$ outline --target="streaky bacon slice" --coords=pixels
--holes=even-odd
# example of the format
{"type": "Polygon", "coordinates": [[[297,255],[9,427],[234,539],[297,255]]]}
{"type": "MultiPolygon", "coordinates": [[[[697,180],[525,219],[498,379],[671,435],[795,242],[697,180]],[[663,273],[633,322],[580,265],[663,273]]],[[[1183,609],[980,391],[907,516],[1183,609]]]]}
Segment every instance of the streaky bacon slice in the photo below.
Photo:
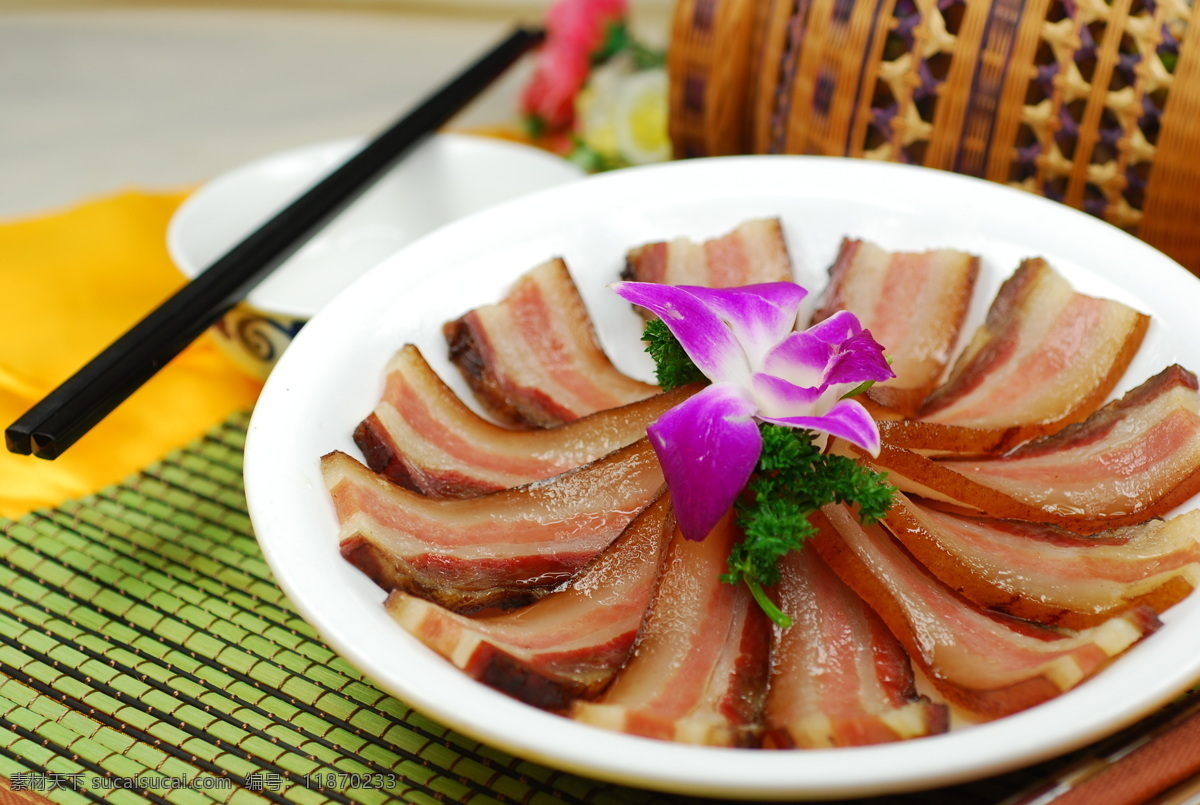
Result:
{"type": "Polygon", "coordinates": [[[897,492],[884,524],[908,551],[942,581],[976,604],[1025,620],[1077,629],[1093,626],[1136,606],[1148,606],[1159,614],[1180,601],[1200,583],[1200,509],[1166,520],[1155,519],[1083,538],[1052,525],[957,515],[925,507],[897,492]]]}
{"type": "Polygon", "coordinates": [[[1029,708],[1074,687],[1099,671],[1113,658],[1161,625],[1150,608],[1138,607],[1078,632],[1040,627],[980,610],[942,584],[901,548],[878,523],[864,528],[844,506],[833,505],[822,508],[823,523],[813,543],[832,568],[879,614],[943,697],[955,705],[991,719],[1029,708]]]}
{"type": "Polygon", "coordinates": [[[1195,375],[1177,366],[1170,367],[1096,412],[1085,421],[1027,443],[1001,457],[934,460],[885,443],[874,460],[855,447],[839,440],[833,449],[844,454],[855,455],[888,472],[889,480],[903,491],[923,497],[938,506],[963,513],[982,513],[992,517],[1055,524],[1082,535],[1140,522],[1162,515],[1200,491],[1200,396],[1195,375]]]}
{"type": "Polygon", "coordinates": [[[631,281],[722,288],[761,283],[793,280],[793,267],[779,218],[746,221],[727,234],[699,243],[687,238],[647,244],[628,250],[622,279],[631,281]]]}
{"type": "Polygon", "coordinates": [[[774,630],[770,679],[764,711],[764,746],[776,748],[814,748],[877,744],[942,732],[948,728],[948,709],[917,694],[910,661],[902,646],[865,602],[839,579],[814,550],[792,551],[781,562],[781,579],[776,588],[781,609],[794,620],[790,628],[774,630]]]}
{"type": "Polygon", "coordinates": [[[385,605],[393,618],[413,635],[475,679],[537,707],[561,712],[574,698],[595,696],[606,686],[628,656],[652,594],[668,539],[674,527],[668,495],[662,494],[632,521],[622,534],[562,588],[521,609],[482,617],[468,617],[399,591],[391,592],[385,605]]]}
{"type": "Polygon", "coordinates": [[[881,440],[895,447],[904,448],[930,458],[948,458],[982,456],[1001,454],[1029,439],[1021,425],[1004,428],[973,428],[905,419],[892,409],[873,406],[868,408],[877,422],[881,440]]]}
{"type": "Polygon", "coordinates": [[[979,257],[955,250],[945,249],[916,253],[889,252],[870,242],[845,238],[829,271],[829,282],[812,320],[815,324],[842,310],[853,312],[879,343],[885,346],[896,378],[872,386],[868,397],[906,416],[913,416],[931,391],[937,386],[952,356],[973,292],[980,264],[979,257]]]}
{"type": "Polygon", "coordinates": [[[1020,427],[1016,442],[1054,432],[1065,425],[1082,420],[1099,408],[1119,381],[1140,346],[1149,323],[1149,317],[1117,301],[1091,297],[1077,292],[1042,258],[1025,259],[1015,273],[1003,283],[988,312],[986,319],[957,359],[945,384],[934,390],[920,410],[918,418],[926,422],[989,431],[1020,427]]]}
{"type": "Polygon", "coordinates": [[[465,497],[517,486],[556,475],[594,460],[645,435],[646,427],[665,411],[689,397],[697,388],[688,387],[589,415],[561,426],[532,430],[514,430],[498,426],[475,413],[444,383],[414,345],[406,345],[388,362],[383,398],[374,410],[355,430],[354,438],[371,469],[412,490],[436,497],[465,497]]]}
{"type": "Polygon", "coordinates": [[[386,590],[400,589],[458,611],[473,611],[489,606],[510,607],[531,602],[571,577],[623,531],[630,521],[656,496],[665,479],[652,448],[644,438],[591,463],[544,481],[465,499],[433,499],[399,487],[342,452],[331,453],[322,458],[323,479],[332,496],[340,526],[341,555],[386,590]]]}
{"type": "Polygon", "coordinates": [[[687,541],[676,527],[667,549],[664,568],[631,657],[607,690],[595,702],[576,702],[568,712],[573,718],[601,727],[647,737],[704,745],[749,746],[759,742],[761,707],[768,670],[770,623],[745,586],[725,583],[718,578],[726,571],[727,556],[738,535],[731,512],[701,541],[687,541]]]}
{"type": "Polygon", "coordinates": [[[659,392],[658,387],[629,377],[615,367],[601,347],[587,311],[564,261],[556,258],[534,268],[520,278],[501,302],[479,307],[444,325],[443,331],[450,349],[450,356],[486,410],[500,422],[519,427],[546,427],[562,424],[594,412],[644,399],[659,392]]]}

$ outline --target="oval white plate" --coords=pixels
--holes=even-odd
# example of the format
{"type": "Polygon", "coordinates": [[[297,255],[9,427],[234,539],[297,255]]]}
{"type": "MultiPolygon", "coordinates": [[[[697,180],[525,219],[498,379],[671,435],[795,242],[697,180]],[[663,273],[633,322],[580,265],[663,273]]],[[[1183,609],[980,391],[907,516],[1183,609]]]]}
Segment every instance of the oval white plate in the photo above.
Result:
{"type": "Polygon", "coordinates": [[[551,256],[565,256],[613,360],[628,372],[650,377],[636,316],[604,286],[617,278],[627,247],[682,235],[704,237],[720,234],[753,217],[781,216],[800,282],[818,292],[842,235],[869,238],[890,249],[961,248],[983,256],[980,285],[967,327],[972,330],[999,284],[1025,256],[1045,255],[1080,291],[1116,297],[1154,317],[1147,339],[1119,390],[1130,388],[1172,362],[1200,369],[1200,284],[1176,263],[1119,230],[1061,205],[1001,186],[950,174],[888,164],[813,157],[737,157],[684,162],[601,175],[513,201],[448,226],[391,257],[338,297],[305,328],[273,372],[252,418],[245,464],[247,494],[256,534],[282,587],[326,641],[382,687],[439,721],[520,756],[594,777],[671,791],[734,797],[830,797],[898,792],[983,777],[1067,751],[1130,723],[1200,678],[1200,596],[1192,596],[1166,614],[1164,628],[1079,688],[1024,713],[939,736],[868,748],[783,752],[690,747],[609,733],[531,708],[468,679],[401,630],[382,610],[383,593],[338,556],[336,522],[319,474],[318,457],[335,448],[357,455],[350,433],[380,398],[383,367],[395,349],[412,341],[462,394],[464,388],[446,364],[439,326],[476,305],[498,300],[517,275],[551,256]]]}
{"type": "MultiPolygon", "coordinates": [[[[421,144],[249,293],[247,301],[261,311],[308,317],[373,266],[406,245],[448,223],[512,198],[583,177],[581,169],[564,159],[528,145],[493,138],[456,133],[440,133],[421,144]]],[[[241,165],[207,183],[185,200],[170,221],[167,234],[168,250],[179,269],[192,278],[363,145],[362,139],[346,139],[300,147],[241,165]]]]}

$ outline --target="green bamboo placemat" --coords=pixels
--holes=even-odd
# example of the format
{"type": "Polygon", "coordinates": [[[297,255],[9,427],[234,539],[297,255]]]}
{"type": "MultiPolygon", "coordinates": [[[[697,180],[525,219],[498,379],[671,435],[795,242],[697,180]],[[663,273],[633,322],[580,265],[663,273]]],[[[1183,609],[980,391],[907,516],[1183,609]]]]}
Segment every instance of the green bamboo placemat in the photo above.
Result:
{"type": "MultiPolygon", "coordinates": [[[[252,534],[240,473],[248,415],[237,415],[198,441],[124,482],[87,498],[0,524],[0,773],[16,788],[35,789],[59,803],[360,803],[405,802],[663,804],[694,800],[634,790],[555,771],[508,755],[446,729],[376,688],[326,646],[297,614],[274,581],[252,534]]],[[[1047,773],[1046,765],[980,783],[886,800],[890,802],[991,803],[1047,773]]]]}

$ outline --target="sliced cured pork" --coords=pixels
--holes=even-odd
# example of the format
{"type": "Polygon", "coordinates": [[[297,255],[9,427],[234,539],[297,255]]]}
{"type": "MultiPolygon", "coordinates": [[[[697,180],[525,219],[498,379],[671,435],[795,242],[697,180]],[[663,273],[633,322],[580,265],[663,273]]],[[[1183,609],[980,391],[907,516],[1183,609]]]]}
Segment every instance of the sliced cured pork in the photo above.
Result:
{"type": "Polygon", "coordinates": [[[829,282],[812,322],[816,323],[843,309],[854,313],[880,344],[884,345],[896,377],[871,387],[868,397],[907,416],[913,416],[930,392],[937,386],[952,357],[973,292],[979,268],[979,257],[947,248],[919,253],[889,252],[868,241],[845,238],[829,273],[829,282]]]}
{"type": "Polygon", "coordinates": [[[1054,431],[1067,424],[1080,421],[1100,407],[1118,382],[1140,346],[1150,318],[1120,302],[1079,294],[1041,258],[1027,259],[1001,287],[988,312],[986,319],[957,359],[946,383],[933,392],[918,415],[924,421],[985,430],[1020,426],[1023,440],[1054,431]]]}
{"type": "Polygon", "coordinates": [[[393,618],[416,637],[473,678],[535,706],[560,711],[576,698],[599,694],[628,657],[658,578],[663,552],[674,527],[668,495],[661,495],[635,518],[626,530],[564,587],[522,609],[483,617],[465,617],[431,602],[394,590],[385,604],[393,618]]]}
{"type": "Polygon", "coordinates": [[[1124,373],[1144,338],[1150,318],[1118,302],[1079,294],[1041,258],[1025,260],[1016,272],[1002,285],[982,325],[957,360],[947,381],[930,395],[914,420],[887,423],[881,436],[894,445],[933,456],[1001,453],[1029,440],[1084,419],[1101,405],[1124,373]]]}
{"type": "Polygon", "coordinates": [[[1044,510],[1072,517],[1091,517],[1103,520],[1135,521],[1162,514],[1200,491],[1200,398],[1195,375],[1174,365],[1081,422],[1049,436],[1025,444],[1003,457],[986,460],[946,460],[943,464],[978,482],[1039,506],[1044,510]]]}
{"type": "Polygon", "coordinates": [[[699,243],[687,238],[651,243],[632,249],[627,253],[622,279],[631,281],[722,288],[781,281],[793,282],[793,268],[779,218],[746,221],[727,234],[699,243]]]}
{"type": "Polygon", "coordinates": [[[888,473],[888,480],[899,488],[963,513],[982,513],[992,517],[1056,524],[1078,534],[1095,533],[1162,515],[1200,491],[1200,398],[1195,375],[1174,365],[1093,414],[1088,420],[1027,443],[1001,457],[937,461],[885,443],[876,459],[867,458],[857,447],[838,441],[834,450],[863,458],[888,473]]]}
{"type": "Polygon", "coordinates": [[[616,368],[600,346],[589,315],[564,262],[557,258],[532,269],[520,278],[501,302],[477,308],[443,326],[451,357],[486,410],[500,422],[517,427],[548,427],[572,421],[588,414],[650,397],[660,391],[658,387],[629,377],[616,368]]]}
{"type": "Polygon", "coordinates": [[[1072,688],[1101,670],[1108,662],[1161,625],[1151,609],[1138,607],[1082,631],[1053,630],[986,613],[949,589],[916,562],[878,524],[865,527],[843,506],[831,505],[821,510],[825,520],[813,543],[833,569],[876,610],[944,698],[956,705],[990,719],[1026,709],[1072,688]]]}
{"type": "Polygon", "coordinates": [[[814,748],[865,745],[895,741],[941,732],[948,728],[948,709],[917,694],[909,656],[879,617],[833,573],[815,550],[792,551],[781,561],[781,578],[777,588],[780,608],[794,621],[788,629],[775,629],[770,678],[764,712],[764,746],[778,748],[814,748]]]}
{"type": "Polygon", "coordinates": [[[1160,613],[1181,600],[1200,582],[1200,509],[1165,521],[1157,519],[1087,537],[1076,536],[1055,526],[957,515],[923,507],[899,493],[885,519],[886,526],[910,553],[947,584],[978,605],[1030,621],[1079,629],[1099,624],[1114,615],[1137,606],[1148,606],[1160,613]]]}
{"type": "Polygon", "coordinates": [[[476,415],[439,377],[414,345],[406,345],[388,362],[383,398],[374,410],[355,430],[354,438],[371,469],[412,490],[436,497],[467,497],[545,479],[589,462],[644,436],[647,427],[665,411],[683,401],[695,388],[679,389],[592,414],[554,428],[512,431],[476,415]]]}
{"type": "Polygon", "coordinates": [[[332,496],[340,526],[341,555],[385,589],[400,589],[459,611],[474,611],[487,606],[507,607],[528,603],[570,578],[618,536],[631,520],[656,496],[665,479],[649,441],[643,439],[593,462],[548,480],[467,499],[430,499],[394,484],[342,452],[335,452],[322,457],[323,478],[332,496]]]}
{"type": "Polygon", "coordinates": [[[739,535],[730,513],[701,541],[686,540],[676,528],[667,550],[664,568],[630,660],[603,694],[594,702],[576,702],[568,713],[576,719],[605,728],[653,738],[708,745],[746,746],[758,743],[762,700],[766,684],[770,633],[769,622],[745,586],[721,582],[730,548],[739,535]]]}
{"type": "Polygon", "coordinates": [[[1017,426],[997,428],[972,428],[906,419],[890,408],[868,407],[877,424],[881,439],[894,447],[903,448],[931,458],[954,458],[999,455],[1029,439],[1024,428],[1017,426]]]}

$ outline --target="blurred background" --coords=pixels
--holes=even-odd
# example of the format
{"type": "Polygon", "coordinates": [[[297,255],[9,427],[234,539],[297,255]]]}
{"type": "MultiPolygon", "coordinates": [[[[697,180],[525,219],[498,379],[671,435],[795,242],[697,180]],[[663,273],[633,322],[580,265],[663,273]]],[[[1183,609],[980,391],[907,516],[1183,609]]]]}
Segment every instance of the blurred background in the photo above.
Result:
{"type": "MultiPolygon", "coordinates": [[[[283,0],[276,2],[73,2],[0,0],[0,221],[52,211],[92,197],[128,189],[187,189],[251,159],[284,149],[339,137],[373,134],[499,38],[517,21],[538,22],[549,2],[486,0],[283,0]]],[[[452,122],[456,128],[516,126],[518,93],[531,68],[528,58],[452,122]]],[[[631,23],[646,41],[666,43],[670,0],[631,0],[631,23]]]]}

